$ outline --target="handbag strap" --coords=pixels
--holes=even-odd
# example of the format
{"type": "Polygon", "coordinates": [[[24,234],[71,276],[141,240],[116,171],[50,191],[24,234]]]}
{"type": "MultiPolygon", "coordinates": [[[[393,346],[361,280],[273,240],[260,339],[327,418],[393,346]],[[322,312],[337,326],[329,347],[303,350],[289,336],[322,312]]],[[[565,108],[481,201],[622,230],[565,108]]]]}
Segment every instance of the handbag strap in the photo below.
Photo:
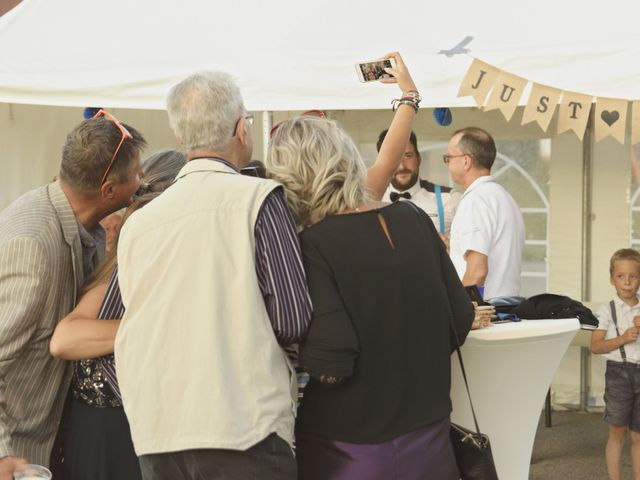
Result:
{"type": "MultiPolygon", "coordinates": [[[[620,334],[618,328],[617,319],[617,315],[614,300],[611,300],[610,305],[612,319],[615,327],[617,337],[621,335],[620,334]]],[[[621,355],[623,363],[627,362],[626,352],[623,344],[619,348],[621,355]]]]}
{"type": "Polygon", "coordinates": [[[476,431],[478,435],[481,435],[475,411],[471,397],[468,382],[460,349],[460,346],[456,330],[454,325],[452,316],[449,316],[451,329],[453,332],[456,344],[456,348],[457,354],[467,393],[475,426],[476,431]]]}
{"type": "MultiPolygon", "coordinates": [[[[461,370],[465,384],[466,389],[470,404],[475,426],[477,434],[481,435],[475,411],[471,397],[466,374],[460,348],[458,337],[453,320],[452,316],[449,316],[451,330],[453,331],[454,336],[456,344],[456,349],[458,357],[461,370]]],[[[420,212],[418,209],[418,207],[411,202],[403,202],[403,204],[410,205],[413,209],[418,215],[420,218],[420,212]]]]}
{"type": "Polygon", "coordinates": [[[437,184],[434,187],[436,199],[439,218],[439,230],[441,234],[444,234],[446,229],[445,225],[444,210],[442,197],[441,186],[437,184]]]}

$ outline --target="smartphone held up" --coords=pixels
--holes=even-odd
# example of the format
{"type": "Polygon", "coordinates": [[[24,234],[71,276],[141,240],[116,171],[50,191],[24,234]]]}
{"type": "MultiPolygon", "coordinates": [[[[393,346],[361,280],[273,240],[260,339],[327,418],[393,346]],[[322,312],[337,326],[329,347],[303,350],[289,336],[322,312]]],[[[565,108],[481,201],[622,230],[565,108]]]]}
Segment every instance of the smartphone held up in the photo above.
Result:
{"type": "Polygon", "coordinates": [[[356,63],[355,66],[358,77],[361,82],[377,81],[383,78],[389,78],[393,76],[385,71],[385,68],[396,68],[396,63],[394,58],[390,58],[388,59],[376,60],[356,63]]]}

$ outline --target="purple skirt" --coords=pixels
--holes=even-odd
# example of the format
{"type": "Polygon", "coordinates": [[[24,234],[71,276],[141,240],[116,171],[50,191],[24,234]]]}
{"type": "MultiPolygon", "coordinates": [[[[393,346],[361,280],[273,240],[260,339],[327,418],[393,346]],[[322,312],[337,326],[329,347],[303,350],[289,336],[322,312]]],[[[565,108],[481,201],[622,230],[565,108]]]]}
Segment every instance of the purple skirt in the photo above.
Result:
{"type": "Polygon", "coordinates": [[[297,448],[298,480],[353,480],[357,479],[378,480],[459,480],[459,475],[449,437],[450,419],[448,418],[431,424],[418,430],[400,436],[386,442],[375,444],[359,444],[330,440],[307,433],[298,433],[296,437],[297,448]]]}

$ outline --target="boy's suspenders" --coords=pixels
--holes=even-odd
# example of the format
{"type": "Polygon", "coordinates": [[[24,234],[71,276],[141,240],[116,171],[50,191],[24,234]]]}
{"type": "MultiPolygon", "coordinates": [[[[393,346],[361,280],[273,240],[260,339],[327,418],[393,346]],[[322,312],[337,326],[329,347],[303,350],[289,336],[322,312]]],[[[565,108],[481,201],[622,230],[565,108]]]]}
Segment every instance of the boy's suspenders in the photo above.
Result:
{"type": "MultiPolygon", "coordinates": [[[[617,319],[616,310],[614,300],[611,300],[610,305],[611,312],[612,318],[616,331],[617,336],[621,336],[618,330],[617,319]]],[[[624,345],[623,345],[619,347],[619,348],[623,362],[623,363],[627,363],[626,353],[624,347],[624,345]]]]}

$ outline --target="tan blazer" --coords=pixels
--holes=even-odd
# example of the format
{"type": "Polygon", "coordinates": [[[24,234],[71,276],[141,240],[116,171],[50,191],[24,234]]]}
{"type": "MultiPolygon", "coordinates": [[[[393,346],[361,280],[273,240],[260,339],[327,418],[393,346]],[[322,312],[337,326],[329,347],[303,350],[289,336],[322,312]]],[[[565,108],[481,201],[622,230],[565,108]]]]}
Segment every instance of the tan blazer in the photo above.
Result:
{"type": "Polygon", "coordinates": [[[55,182],[25,194],[0,213],[0,456],[15,455],[26,457],[33,463],[47,466],[71,375],[70,363],[52,358],[49,352],[49,340],[57,322],[73,309],[78,291],[84,280],[81,243],[76,217],[59,183],[55,182]]]}

